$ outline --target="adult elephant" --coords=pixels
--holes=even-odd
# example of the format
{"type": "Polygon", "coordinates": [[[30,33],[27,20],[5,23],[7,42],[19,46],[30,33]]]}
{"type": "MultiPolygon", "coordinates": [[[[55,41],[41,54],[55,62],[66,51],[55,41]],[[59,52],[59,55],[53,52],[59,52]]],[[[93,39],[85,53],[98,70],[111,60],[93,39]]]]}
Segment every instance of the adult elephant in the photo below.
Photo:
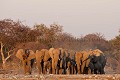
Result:
{"type": "Polygon", "coordinates": [[[35,55],[33,51],[28,49],[19,49],[16,54],[16,57],[22,61],[24,72],[26,74],[31,74],[32,69],[31,69],[34,62],[35,55]]]}
{"type": "Polygon", "coordinates": [[[37,66],[39,70],[39,74],[43,73],[46,74],[47,73],[47,69],[48,69],[50,74],[51,70],[51,58],[49,54],[49,51],[46,49],[41,49],[43,50],[38,51],[40,50],[36,50],[36,55],[35,53],[36,58],[37,66]]]}
{"type": "Polygon", "coordinates": [[[84,74],[90,74],[91,72],[90,67],[89,69],[90,57],[89,59],[90,53],[92,51],[81,51],[82,55],[82,58],[81,65],[82,63],[81,68],[81,73],[84,74]]]}
{"type": "Polygon", "coordinates": [[[60,54],[59,49],[51,48],[49,50],[49,54],[52,59],[52,74],[58,74],[59,73],[58,70],[59,72],[58,66],[58,62],[60,58],[59,57],[60,54]]]}
{"type": "Polygon", "coordinates": [[[75,60],[75,56],[76,52],[75,51],[71,51],[67,54],[69,55],[66,57],[66,61],[67,65],[66,63],[67,69],[67,74],[76,74],[77,72],[77,65],[75,60]]]}
{"type": "Polygon", "coordinates": [[[97,74],[105,74],[104,69],[104,68],[106,64],[106,58],[102,51],[98,49],[95,50],[93,50],[91,55],[90,53],[90,65],[89,65],[91,69],[91,72],[97,74]]]}
{"type": "Polygon", "coordinates": [[[63,74],[61,73],[66,74],[66,62],[67,50],[65,49],[60,48],[54,49],[56,48],[50,48],[49,51],[50,56],[52,59],[52,73],[55,74],[60,74],[58,73],[63,74]]]}
{"type": "Polygon", "coordinates": [[[59,56],[58,65],[59,73],[62,74],[66,74],[66,66],[67,68],[66,63],[67,65],[66,60],[67,55],[68,57],[68,53],[67,49],[59,48],[59,53],[60,51],[59,56]]]}
{"type": "MultiPolygon", "coordinates": [[[[81,74],[81,67],[82,63],[81,62],[83,58],[83,54],[80,52],[76,52],[75,57],[75,62],[76,60],[78,74],[81,74]]],[[[84,67],[84,66],[83,65],[83,67],[84,67]]]]}

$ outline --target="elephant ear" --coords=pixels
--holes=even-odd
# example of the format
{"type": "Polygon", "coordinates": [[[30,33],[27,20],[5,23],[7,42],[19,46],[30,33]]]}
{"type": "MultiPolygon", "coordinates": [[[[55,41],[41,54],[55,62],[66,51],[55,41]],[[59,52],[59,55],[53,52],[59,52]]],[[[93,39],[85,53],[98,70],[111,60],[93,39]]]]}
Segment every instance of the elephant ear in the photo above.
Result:
{"type": "Polygon", "coordinates": [[[29,60],[36,58],[35,57],[35,53],[31,50],[30,49],[30,53],[28,59],[29,60]]]}
{"type": "Polygon", "coordinates": [[[24,54],[23,49],[19,49],[16,54],[16,57],[21,60],[23,60],[23,56],[24,54]]]}

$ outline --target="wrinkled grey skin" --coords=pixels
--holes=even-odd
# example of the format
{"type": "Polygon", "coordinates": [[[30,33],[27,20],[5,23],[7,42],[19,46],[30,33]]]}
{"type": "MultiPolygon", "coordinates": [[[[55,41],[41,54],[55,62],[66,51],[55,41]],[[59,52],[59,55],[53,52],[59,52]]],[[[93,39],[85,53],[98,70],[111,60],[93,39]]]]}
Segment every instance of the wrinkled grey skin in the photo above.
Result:
{"type": "Polygon", "coordinates": [[[66,66],[67,64],[66,69],[68,68],[69,72],[68,70],[68,74],[77,74],[77,67],[75,59],[75,54],[72,56],[73,58],[70,57],[70,53],[68,53],[68,56],[66,58],[66,66]]]}
{"type": "Polygon", "coordinates": [[[61,73],[66,74],[66,53],[61,51],[61,49],[58,51],[60,52],[59,57],[58,63],[58,67],[59,71],[61,69],[63,69],[63,72],[61,73]]]}
{"type": "Polygon", "coordinates": [[[90,57],[90,61],[89,66],[91,70],[91,73],[98,74],[105,74],[104,69],[104,68],[106,64],[106,59],[104,55],[102,54],[100,54],[100,56],[91,55],[90,57]]]}

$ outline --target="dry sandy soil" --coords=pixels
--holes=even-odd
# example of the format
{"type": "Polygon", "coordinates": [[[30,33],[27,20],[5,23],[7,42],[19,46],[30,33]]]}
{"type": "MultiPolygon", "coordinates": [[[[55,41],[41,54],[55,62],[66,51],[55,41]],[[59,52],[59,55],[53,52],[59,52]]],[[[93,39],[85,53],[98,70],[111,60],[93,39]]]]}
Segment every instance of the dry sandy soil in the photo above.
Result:
{"type": "Polygon", "coordinates": [[[120,80],[120,74],[112,74],[98,75],[92,74],[86,75],[82,74],[70,75],[56,75],[50,74],[42,75],[44,74],[40,75],[37,73],[33,73],[30,75],[25,75],[22,73],[18,73],[15,71],[1,70],[0,71],[0,80],[120,80]]]}
{"type": "Polygon", "coordinates": [[[53,74],[45,75],[37,75],[39,74],[33,75],[20,75],[6,74],[0,74],[0,80],[120,80],[120,74],[115,74],[111,75],[113,74],[99,75],[51,75],[53,74]]]}
{"type": "Polygon", "coordinates": [[[22,64],[17,65],[12,63],[13,64],[9,63],[7,64],[9,64],[7,68],[7,70],[3,70],[1,67],[3,66],[0,66],[0,80],[120,80],[120,74],[117,73],[120,73],[120,65],[117,64],[116,61],[115,61],[110,58],[110,59],[107,60],[110,62],[107,62],[105,69],[106,74],[102,75],[89,74],[89,75],[80,74],[70,75],[52,75],[54,74],[40,75],[38,74],[38,70],[34,67],[32,70],[32,74],[30,75],[26,75],[22,74],[24,73],[21,67],[18,67],[22,64]]]}

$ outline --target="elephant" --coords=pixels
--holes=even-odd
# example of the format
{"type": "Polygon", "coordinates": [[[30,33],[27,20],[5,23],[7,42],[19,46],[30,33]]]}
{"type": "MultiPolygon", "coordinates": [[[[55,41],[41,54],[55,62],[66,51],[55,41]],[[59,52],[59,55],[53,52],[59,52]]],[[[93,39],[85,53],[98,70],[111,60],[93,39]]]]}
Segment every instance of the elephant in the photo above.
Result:
{"type": "Polygon", "coordinates": [[[60,52],[59,56],[58,65],[59,73],[61,74],[63,74],[61,73],[66,74],[66,66],[67,68],[66,63],[66,58],[68,55],[68,50],[67,49],[59,48],[59,52],[60,52]]]}
{"type": "Polygon", "coordinates": [[[99,74],[105,74],[104,69],[104,68],[106,64],[106,58],[102,51],[98,49],[95,50],[93,50],[91,55],[90,53],[90,62],[89,66],[90,68],[92,73],[99,74]]]}
{"type": "Polygon", "coordinates": [[[74,50],[70,50],[67,54],[68,54],[66,58],[66,64],[67,74],[76,74],[77,72],[77,65],[75,60],[75,56],[76,52],[74,50]]]}
{"type": "Polygon", "coordinates": [[[58,61],[60,60],[59,56],[60,52],[59,49],[51,48],[49,50],[49,54],[52,59],[52,74],[58,74],[59,73],[58,70],[59,72],[58,65],[58,61]]]}
{"type": "Polygon", "coordinates": [[[35,53],[31,50],[27,49],[19,49],[16,54],[16,57],[22,61],[24,72],[26,74],[31,74],[32,70],[31,68],[32,68],[34,61],[35,57],[35,53]]]}
{"type": "Polygon", "coordinates": [[[47,73],[47,69],[48,69],[50,74],[51,72],[51,58],[49,54],[49,51],[47,49],[44,49],[40,50],[36,50],[36,54],[35,54],[37,66],[39,71],[39,74],[43,73],[46,74],[47,73]]]}
{"type": "Polygon", "coordinates": [[[76,52],[75,56],[75,60],[77,65],[77,70],[78,74],[81,74],[81,67],[82,63],[81,63],[83,56],[84,55],[80,52],[76,52]]]}
{"type": "Polygon", "coordinates": [[[63,74],[61,73],[66,74],[66,62],[67,50],[62,48],[55,48],[57,49],[53,48],[50,48],[49,51],[50,56],[52,59],[52,73],[55,74],[60,74],[58,73],[63,74]]]}
{"type": "Polygon", "coordinates": [[[89,59],[90,53],[92,51],[81,51],[82,55],[81,68],[81,73],[84,74],[90,74],[91,73],[91,69],[89,68],[90,58],[89,59]]]}

